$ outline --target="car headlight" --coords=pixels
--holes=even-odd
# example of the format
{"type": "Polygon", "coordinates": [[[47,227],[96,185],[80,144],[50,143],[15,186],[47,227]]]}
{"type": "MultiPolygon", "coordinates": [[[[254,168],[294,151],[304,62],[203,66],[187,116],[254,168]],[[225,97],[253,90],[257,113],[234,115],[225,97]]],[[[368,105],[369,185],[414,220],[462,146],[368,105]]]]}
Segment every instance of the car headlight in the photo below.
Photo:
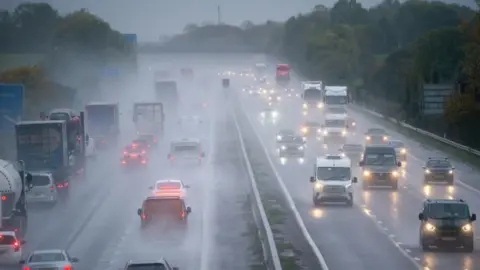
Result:
{"type": "Polygon", "coordinates": [[[318,103],[317,106],[317,108],[323,108],[324,106],[324,104],[322,103],[318,103]]]}
{"type": "Polygon", "coordinates": [[[302,129],[301,127],[301,131],[304,133],[307,133],[308,132],[308,128],[307,127],[303,127],[302,129]]]}
{"type": "Polygon", "coordinates": [[[364,170],[363,172],[363,176],[368,177],[371,175],[371,172],[367,170],[364,170]]]}
{"type": "Polygon", "coordinates": [[[472,230],[472,226],[471,224],[467,224],[463,226],[462,227],[462,231],[465,232],[471,232],[472,230]]]}
{"type": "Polygon", "coordinates": [[[249,94],[253,94],[253,90],[252,92],[250,89],[249,94]]]}
{"type": "Polygon", "coordinates": [[[272,97],[271,96],[267,99],[272,100],[272,97]]]}
{"type": "Polygon", "coordinates": [[[299,146],[298,149],[299,150],[303,150],[305,148],[303,146],[299,146]]]}
{"type": "Polygon", "coordinates": [[[347,131],[346,130],[342,130],[342,136],[346,136],[347,135],[347,131]]]}
{"type": "Polygon", "coordinates": [[[281,99],[281,97],[277,97],[277,100],[280,101],[281,99]]]}
{"type": "Polygon", "coordinates": [[[278,141],[282,140],[282,136],[278,135],[276,138],[278,139],[276,140],[280,140],[278,141]]]}
{"type": "Polygon", "coordinates": [[[370,136],[366,136],[366,140],[371,140],[371,137],[370,136]]]}
{"type": "Polygon", "coordinates": [[[319,183],[315,183],[315,188],[318,192],[319,191],[323,190],[323,185],[319,183]]]}
{"type": "Polygon", "coordinates": [[[286,150],[286,146],[282,145],[281,148],[282,150],[286,150]]]}
{"type": "Polygon", "coordinates": [[[265,112],[261,112],[261,116],[264,117],[265,117],[265,112]]]}
{"type": "Polygon", "coordinates": [[[272,113],[272,117],[277,117],[278,116],[278,112],[274,111],[272,113]]]}
{"type": "Polygon", "coordinates": [[[449,174],[453,174],[453,170],[449,170],[449,174]]]}
{"type": "Polygon", "coordinates": [[[270,90],[270,93],[275,93],[275,91],[274,90],[270,90]]]}
{"type": "Polygon", "coordinates": [[[304,158],[299,158],[298,161],[301,165],[302,164],[304,163],[304,158]]]}
{"type": "Polygon", "coordinates": [[[429,169],[425,169],[425,173],[428,174],[432,173],[431,172],[429,169]]]}
{"type": "Polygon", "coordinates": [[[304,109],[308,109],[308,104],[304,103],[303,106],[304,109]]]}
{"type": "Polygon", "coordinates": [[[424,230],[431,232],[434,232],[436,228],[435,227],[435,226],[430,223],[426,223],[424,226],[424,230]]]}
{"type": "Polygon", "coordinates": [[[406,153],[406,149],[404,148],[402,148],[401,151],[402,154],[405,154],[406,153]]]}
{"type": "Polygon", "coordinates": [[[323,131],[323,135],[326,136],[328,135],[328,131],[323,131]]]}
{"type": "Polygon", "coordinates": [[[383,140],[386,141],[388,140],[388,137],[387,136],[383,136],[383,140]]]}
{"type": "Polygon", "coordinates": [[[352,126],[356,126],[356,123],[354,122],[353,121],[352,126]]]}
{"type": "Polygon", "coordinates": [[[399,172],[395,170],[391,172],[392,176],[397,177],[399,176],[399,172]]]}

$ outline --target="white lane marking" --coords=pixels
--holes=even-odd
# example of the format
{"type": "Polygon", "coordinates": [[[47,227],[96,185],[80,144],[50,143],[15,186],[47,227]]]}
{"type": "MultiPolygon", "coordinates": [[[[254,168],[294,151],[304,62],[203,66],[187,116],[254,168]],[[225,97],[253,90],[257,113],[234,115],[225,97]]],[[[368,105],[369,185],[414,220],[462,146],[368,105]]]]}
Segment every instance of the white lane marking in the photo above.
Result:
{"type": "MultiPolygon", "coordinates": [[[[212,216],[212,208],[216,203],[216,196],[209,196],[216,193],[211,192],[212,188],[212,183],[213,179],[210,178],[206,181],[207,183],[203,190],[203,199],[205,203],[203,207],[202,220],[202,242],[200,270],[205,270],[210,269],[210,262],[212,250],[211,239],[212,241],[211,227],[213,227],[206,223],[213,221],[212,216]]],[[[216,115],[215,111],[209,116],[215,118],[214,121],[210,121],[209,129],[210,137],[209,135],[210,140],[209,145],[208,158],[206,164],[209,169],[210,176],[212,176],[213,165],[214,167],[213,161],[216,149],[216,128],[218,117],[217,119],[216,115]]]]}
{"type": "MultiPolygon", "coordinates": [[[[328,266],[323,256],[309,233],[294,202],[292,197],[288,191],[285,185],[283,180],[277,170],[272,160],[268,150],[263,140],[256,129],[247,113],[245,116],[254,132],[254,133],[261,145],[271,168],[274,173],[279,184],[285,196],[299,226],[303,234],[313,251],[317,258],[322,270],[329,270],[328,266]]],[[[243,112],[246,112],[242,102],[239,102],[243,112]]]]}
{"type": "MultiPolygon", "coordinates": [[[[408,251],[401,246],[399,241],[396,241],[396,235],[394,234],[388,233],[387,231],[383,230],[381,224],[374,215],[370,214],[366,214],[371,220],[382,234],[384,234],[389,240],[405,258],[407,258],[413,265],[419,269],[422,269],[422,266],[416,261],[419,261],[411,256],[410,255],[408,251]]],[[[369,213],[372,211],[368,209],[364,209],[364,213],[368,212],[369,213]]]]}

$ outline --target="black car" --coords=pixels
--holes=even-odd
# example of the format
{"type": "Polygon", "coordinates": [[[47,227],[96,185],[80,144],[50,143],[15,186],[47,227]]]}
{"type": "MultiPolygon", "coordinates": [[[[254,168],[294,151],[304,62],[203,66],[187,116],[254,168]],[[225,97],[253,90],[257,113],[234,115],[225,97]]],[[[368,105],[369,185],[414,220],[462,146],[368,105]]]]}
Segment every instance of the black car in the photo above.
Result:
{"type": "Polygon", "coordinates": [[[174,221],[178,222],[182,224],[186,224],[188,216],[191,212],[191,208],[186,205],[184,199],[180,197],[160,196],[151,196],[146,198],[143,202],[142,207],[137,210],[137,214],[139,215],[141,222],[141,227],[144,227],[150,222],[156,218],[160,217],[165,220],[165,219],[169,218],[174,221]]]}
{"type": "Polygon", "coordinates": [[[402,164],[397,159],[395,150],[393,147],[384,145],[369,145],[365,147],[362,159],[359,163],[359,165],[362,169],[362,185],[363,189],[369,189],[370,187],[383,186],[389,186],[394,190],[398,190],[398,183],[400,176],[398,169],[402,164]]]}
{"type": "Polygon", "coordinates": [[[439,248],[462,248],[467,252],[473,252],[474,248],[474,235],[472,223],[476,220],[476,214],[471,213],[468,204],[462,200],[449,200],[445,199],[433,200],[427,199],[423,204],[423,208],[418,217],[420,221],[420,228],[419,235],[420,245],[424,251],[430,250],[432,246],[439,248]]]}
{"type": "Polygon", "coordinates": [[[384,129],[378,128],[369,128],[365,134],[365,143],[366,145],[373,144],[386,144],[388,141],[388,134],[384,129]]]}
{"type": "Polygon", "coordinates": [[[279,131],[276,136],[276,140],[278,143],[282,142],[282,141],[284,138],[288,140],[287,136],[288,137],[294,136],[296,135],[295,131],[288,129],[283,129],[279,131]]]}
{"type": "Polygon", "coordinates": [[[437,183],[446,183],[453,186],[454,180],[454,172],[455,168],[453,166],[450,162],[448,158],[434,158],[430,157],[426,162],[425,166],[421,167],[424,169],[424,184],[437,183]]]}
{"type": "Polygon", "coordinates": [[[170,266],[168,262],[163,258],[162,258],[158,260],[137,260],[133,261],[131,260],[127,262],[124,268],[124,270],[179,270],[179,268],[177,267],[170,266]]]}

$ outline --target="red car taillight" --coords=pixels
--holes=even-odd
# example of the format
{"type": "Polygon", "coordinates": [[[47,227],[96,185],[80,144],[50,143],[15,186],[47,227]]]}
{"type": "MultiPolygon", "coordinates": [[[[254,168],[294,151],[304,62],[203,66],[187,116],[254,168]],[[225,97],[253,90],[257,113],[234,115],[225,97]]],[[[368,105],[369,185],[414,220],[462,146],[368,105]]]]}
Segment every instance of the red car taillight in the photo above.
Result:
{"type": "Polygon", "coordinates": [[[18,252],[20,249],[20,243],[19,241],[15,241],[12,245],[13,245],[14,251],[14,252],[18,252]]]}

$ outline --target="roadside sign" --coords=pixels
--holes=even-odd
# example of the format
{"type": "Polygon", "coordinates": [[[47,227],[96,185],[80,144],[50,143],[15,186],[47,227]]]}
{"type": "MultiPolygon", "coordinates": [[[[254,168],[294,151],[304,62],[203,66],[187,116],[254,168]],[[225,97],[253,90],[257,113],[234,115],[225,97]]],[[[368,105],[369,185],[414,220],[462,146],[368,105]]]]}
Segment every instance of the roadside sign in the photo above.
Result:
{"type": "Polygon", "coordinates": [[[131,44],[134,48],[137,46],[137,35],[135,34],[123,34],[124,37],[127,42],[127,43],[131,44]]]}
{"type": "Polygon", "coordinates": [[[23,113],[24,97],[24,86],[20,84],[0,84],[0,132],[5,133],[10,132],[14,132],[16,122],[20,121],[22,117],[23,113]]]}

